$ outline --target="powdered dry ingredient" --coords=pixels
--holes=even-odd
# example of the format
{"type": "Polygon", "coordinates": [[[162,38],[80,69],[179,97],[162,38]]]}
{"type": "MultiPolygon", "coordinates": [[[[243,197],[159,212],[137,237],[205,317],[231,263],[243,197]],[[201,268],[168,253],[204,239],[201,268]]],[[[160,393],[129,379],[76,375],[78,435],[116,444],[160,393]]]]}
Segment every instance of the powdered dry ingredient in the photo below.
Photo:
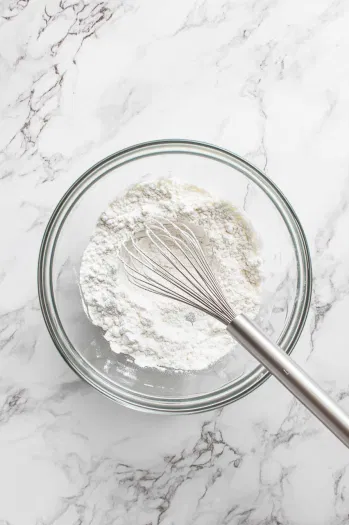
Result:
{"type": "Polygon", "coordinates": [[[261,261],[258,251],[258,245],[251,225],[231,203],[216,198],[202,189],[168,179],[162,180],[134,185],[122,196],[115,199],[100,217],[95,230],[83,256],[80,273],[80,283],[85,307],[92,322],[103,329],[113,352],[131,355],[140,367],[170,368],[185,371],[206,369],[232,349],[233,343],[223,324],[203,313],[192,308],[137,288],[128,282],[117,254],[121,244],[133,234],[144,229],[144,223],[153,219],[179,221],[200,226],[206,233],[211,262],[229,302],[236,312],[243,312],[252,318],[258,313],[260,298],[260,273],[261,261]]]}

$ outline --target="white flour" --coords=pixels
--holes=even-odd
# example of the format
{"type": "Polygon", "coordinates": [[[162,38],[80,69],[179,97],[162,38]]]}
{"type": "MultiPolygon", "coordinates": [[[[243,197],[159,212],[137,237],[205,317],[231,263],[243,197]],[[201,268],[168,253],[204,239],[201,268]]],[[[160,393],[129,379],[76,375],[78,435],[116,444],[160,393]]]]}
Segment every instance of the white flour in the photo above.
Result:
{"type": "Polygon", "coordinates": [[[254,317],[259,309],[260,258],[258,254],[258,247],[253,230],[246,220],[230,203],[215,198],[201,189],[166,179],[162,179],[152,183],[144,183],[133,186],[122,197],[115,199],[99,219],[89,244],[83,255],[80,273],[80,283],[85,305],[92,322],[103,329],[113,351],[127,354],[133,357],[137,365],[144,367],[170,368],[180,370],[198,370],[206,368],[226,354],[232,347],[232,341],[223,324],[203,313],[181,304],[136,288],[127,281],[121,264],[116,255],[122,242],[126,240],[135,232],[143,230],[144,223],[156,218],[160,220],[182,221],[200,226],[206,231],[211,261],[222,285],[228,300],[235,311],[254,317]]]}

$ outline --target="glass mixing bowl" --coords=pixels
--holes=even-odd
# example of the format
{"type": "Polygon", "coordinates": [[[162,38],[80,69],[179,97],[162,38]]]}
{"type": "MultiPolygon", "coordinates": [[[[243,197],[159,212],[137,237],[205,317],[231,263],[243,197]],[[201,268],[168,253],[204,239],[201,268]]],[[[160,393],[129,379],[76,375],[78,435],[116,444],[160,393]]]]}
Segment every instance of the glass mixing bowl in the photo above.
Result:
{"type": "Polygon", "coordinates": [[[125,405],[145,411],[172,413],[193,413],[220,407],[244,396],[263,383],[270,374],[232,340],[232,351],[209,369],[192,373],[184,373],[139,367],[126,355],[112,353],[101,329],[92,325],[84,312],[79,289],[79,273],[82,254],[87,245],[98,218],[112,199],[136,182],[164,177],[172,177],[203,188],[217,196],[230,201],[246,213],[259,237],[263,262],[262,303],[256,323],[289,354],[292,350],[302,331],[309,308],[311,293],[311,261],[305,235],[298,219],[290,205],[278,188],[258,169],[233,153],[205,143],[182,140],[162,140],[141,144],[125,149],[102,160],[81,176],[71,187],[58,204],[49,222],[44,235],[39,256],[38,275],[39,296],[44,319],[55,345],[71,368],[95,388],[110,398],[125,405]]]}

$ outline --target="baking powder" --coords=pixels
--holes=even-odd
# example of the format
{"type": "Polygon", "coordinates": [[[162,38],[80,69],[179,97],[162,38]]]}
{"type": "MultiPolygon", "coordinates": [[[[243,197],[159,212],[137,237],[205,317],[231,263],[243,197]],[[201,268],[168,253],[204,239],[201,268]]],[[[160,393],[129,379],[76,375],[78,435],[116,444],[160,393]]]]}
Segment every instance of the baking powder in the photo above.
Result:
{"type": "Polygon", "coordinates": [[[232,349],[232,341],[223,324],[203,313],[187,306],[140,289],[128,282],[117,254],[122,243],[130,238],[132,234],[144,230],[144,224],[156,219],[163,222],[167,220],[183,222],[201,227],[206,233],[206,242],[211,264],[233,309],[238,313],[243,312],[251,318],[257,314],[260,302],[260,269],[261,265],[256,238],[251,225],[231,203],[216,198],[202,189],[167,179],[133,185],[123,196],[116,198],[99,218],[95,230],[83,256],[80,273],[80,283],[85,307],[92,322],[103,329],[105,338],[109,341],[111,350],[117,353],[124,353],[134,358],[136,365],[143,367],[168,368],[185,371],[206,369],[232,349]]]}

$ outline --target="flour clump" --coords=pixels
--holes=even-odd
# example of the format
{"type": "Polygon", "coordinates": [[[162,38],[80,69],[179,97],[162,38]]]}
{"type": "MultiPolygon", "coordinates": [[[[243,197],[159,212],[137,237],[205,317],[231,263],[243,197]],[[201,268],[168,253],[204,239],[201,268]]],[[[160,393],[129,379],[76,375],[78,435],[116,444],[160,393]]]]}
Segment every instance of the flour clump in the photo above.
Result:
{"type": "Polygon", "coordinates": [[[113,352],[126,354],[134,358],[136,365],[144,367],[168,368],[185,371],[206,369],[232,349],[232,340],[222,324],[205,314],[185,305],[140,289],[129,283],[117,255],[123,242],[144,229],[144,224],[153,220],[179,222],[201,228],[205,233],[207,254],[228,300],[234,310],[238,313],[242,311],[252,319],[259,311],[260,299],[261,261],[254,231],[245,217],[229,202],[216,198],[202,189],[170,179],[161,179],[156,181],[140,183],[129,188],[125,194],[115,199],[101,215],[88,245],[83,255],[80,273],[80,284],[84,305],[93,324],[102,328],[113,352]]]}

